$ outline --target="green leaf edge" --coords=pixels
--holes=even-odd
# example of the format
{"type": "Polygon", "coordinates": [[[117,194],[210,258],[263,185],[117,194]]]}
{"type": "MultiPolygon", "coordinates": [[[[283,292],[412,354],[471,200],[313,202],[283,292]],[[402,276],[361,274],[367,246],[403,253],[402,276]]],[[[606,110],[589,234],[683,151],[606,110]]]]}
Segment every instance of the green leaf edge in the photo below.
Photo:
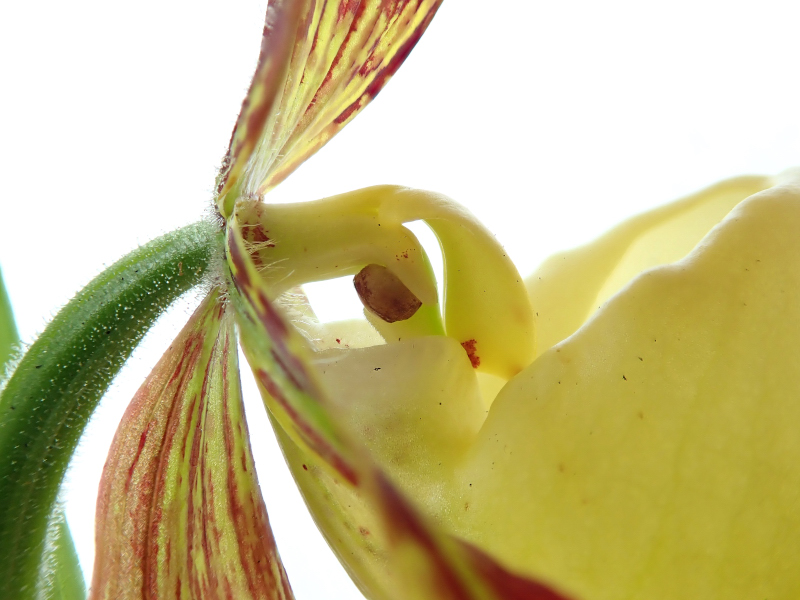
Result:
{"type": "MultiPolygon", "coordinates": [[[[40,600],[72,600],[86,598],[85,582],[69,527],[66,521],[63,509],[60,507],[52,513],[38,587],[40,600]]],[[[20,341],[10,300],[5,289],[1,270],[0,272],[0,372],[4,372],[7,364],[11,361],[15,349],[20,341]]]]}
{"type": "Polygon", "coordinates": [[[39,580],[37,588],[37,599],[42,600],[82,600],[86,598],[86,585],[72,537],[66,519],[63,506],[57,506],[51,516],[44,553],[41,562],[39,580]]]}
{"type": "Polygon", "coordinates": [[[38,578],[48,527],[63,477],[86,424],[115,376],[150,327],[174,300],[203,281],[216,248],[222,248],[221,231],[212,223],[203,221],[162,236],[128,254],[95,278],[60,311],[20,361],[0,395],[0,557],[0,598],[35,599],[38,578]]]}
{"type": "Polygon", "coordinates": [[[0,379],[5,371],[6,365],[13,355],[15,348],[19,342],[19,338],[10,302],[5,287],[2,275],[2,271],[0,271],[0,379]]]}

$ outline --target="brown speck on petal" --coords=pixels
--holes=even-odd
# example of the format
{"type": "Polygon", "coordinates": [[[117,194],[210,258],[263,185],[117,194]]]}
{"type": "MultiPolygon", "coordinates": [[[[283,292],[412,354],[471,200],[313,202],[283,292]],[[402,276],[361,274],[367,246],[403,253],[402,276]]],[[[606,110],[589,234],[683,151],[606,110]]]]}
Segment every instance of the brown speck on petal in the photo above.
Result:
{"type": "Polygon", "coordinates": [[[402,282],[399,278],[386,267],[375,264],[370,264],[363,268],[354,278],[354,286],[364,306],[383,320],[389,323],[406,320],[413,316],[420,307],[422,303],[402,282]]]}
{"type": "Polygon", "coordinates": [[[461,343],[462,346],[467,353],[473,368],[478,368],[480,365],[480,358],[477,354],[477,342],[475,339],[471,339],[461,343]]]}

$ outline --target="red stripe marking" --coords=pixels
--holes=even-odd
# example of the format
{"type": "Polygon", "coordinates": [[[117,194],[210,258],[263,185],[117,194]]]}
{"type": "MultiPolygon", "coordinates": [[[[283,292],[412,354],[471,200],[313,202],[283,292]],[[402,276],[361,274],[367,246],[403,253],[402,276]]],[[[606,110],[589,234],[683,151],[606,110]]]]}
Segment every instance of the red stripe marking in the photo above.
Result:
{"type": "MultiPolygon", "coordinates": [[[[186,400],[186,392],[194,374],[194,370],[201,354],[203,338],[201,333],[193,333],[188,337],[184,351],[185,363],[183,359],[174,372],[169,382],[177,384],[169,400],[161,397],[160,401],[168,401],[171,405],[167,424],[158,454],[157,467],[154,473],[152,491],[144,496],[151,496],[150,507],[149,531],[144,546],[143,568],[144,582],[151,597],[157,598],[159,585],[159,550],[158,533],[161,522],[164,517],[163,508],[163,498],[166,486],[167,460],[171,453],[175,443],[175,439],[182,424],[181,413],[186,400]]],[[[197,399],[195,394],[191,400],[190,413],[194,409],[197,399]]],[[[185,449],[186,439],[184,435],[180,446],[185,449]]],[[[196,325],[200,327],[208,320],[206,319],[196,325]]]]}
{"type": "Polygon", "coordinates": [[[437,592],[436,599],[466,600],[474,596],[463,584],[459,575],[452,567],[448,558],[441,551],[428,529],[408,503],[381,472],[376,472],[376,481],[381,494],[387,519],[399,534],[411,537],[427,554],[431,562],[433,569],[434,584],[437,592]]]}
{"type": "Polygon", "coordinates": [[[289,330],[283,319],[274,308],[262,289],[258,289],[258,298],[264,311],[259,311],[259,316],[261,321],[269,334],[270,338],[278,342],[282,342],[289,336],[289,330]]]}
{"type": "Polygon", "coordinates": [[[468,543],[462,541],[461,543],[476,572],[487,582],[498,597],[504,600],[570,600],[570,598],[555,591],[551,588],[537,581],[512,573],[502,566],[498,562],[478,548],[468,543]]]}
{"type": "Polygon", "coordinates": [[[128,475],[125,482],[124,491],[127,496],[135,469],[141,456],[142,451],[146,443],[148,435],[153,424],[151,420],[147,425],[145,429],[141,434],[137,450],[128,470],[128,475]]]}
{"type": "Polygon", "coordinates": [[[236,272],[232,274],[233,281],[239,290],[246,289],[253,286],[247,271],[247,263],[239,245],[238,240],[234,231],[230,229],[228,239],[228,250],[232,261],[235,267],[236,272]]]}
{"type": "Polygon", "coordinates": [[[280,91],[277,87],[277,73],[281,71],[291,56],[288,46],[290,31],[286,25],[291,23],[293,18],[292,12],[298,5],[292,2],[268,4],[257,68],[233,130],[218,187],[218,194],[222,191],[245,145],[255,147],[267,117],[276,101],[280,91]],[[272,84],[277,88],[271,93],[262,94],[262,100],[257,106],[251,107],[250,99],[258,86],[272,84]],[[275,59],[283,59],[279,65],[275,59]],[[279,27],[269,27],[277,23],[279,27]]]}
{"type": "Polygon", "coordinates": [[[308,393],[311,388],[308,375],[302,362],[295,356],[284,349],[284,354],[279,353],[275,348],[271,348],[270,354],[292,385],[301,392],[308,393]]]}
{"type": "MultiPolygon", "coordinates": [[[[237,486],[234,467],[237,463],[234,455],[237,431],[241,436],[241,463],[245,466],[252,461],[249,439],[241,395],[230,396],[226,382],[224,397],[226,409],[224,413],[224,430],[226,451],[228,455],[228,475],[230,503],[238,538],[240,542],[240,553],[249,588],[254,597],[262,597],[278,589],[279,583],[288,597],[293,597],[288,581],[276,582],[270,565],[277,561],[280,572],[284,571],[278,558],[265,504],[261,495],[255,471],[251,470],[254,486],[246,495],[247,509],[242,502],[241,491],[237,486]],[[236,429],[231,421],[231,410],[234,406],[239,417],[236,429]],[[256,542],[249,542],[254,534],[256,534],[256,542]]],[[[224,369],[227,383],[227,360],[224,369]]],[[[226,335],[226,353],[228,350],[228,339],[226,335]]]]}
{"type": "Polygon", "coordinates": [[[281,405],[306,441],[321,457],[355,487],[359,486],[359,479],[355,469],[344,460],[319,433],[316,429],[303,419],[297,411],[288,401],[278,386],[265,370],[259,368],[256,373],[258,380],[270,395],[281,405]]]}
{"type": "MultiPolygon", "coordinates": [[[[398,50],[390,57],[388,65],[375,75],[361,96],[345,109],[333,120],[334,124],[343,126],[356,113],[371,100],[376,97],[388,81],[396,72],[416,45],[429,25],[438,8],[438,4],[431,8],[427,15],[398,50]]],[[[367,61],[366,66],[371,61],[367,61]]]]}

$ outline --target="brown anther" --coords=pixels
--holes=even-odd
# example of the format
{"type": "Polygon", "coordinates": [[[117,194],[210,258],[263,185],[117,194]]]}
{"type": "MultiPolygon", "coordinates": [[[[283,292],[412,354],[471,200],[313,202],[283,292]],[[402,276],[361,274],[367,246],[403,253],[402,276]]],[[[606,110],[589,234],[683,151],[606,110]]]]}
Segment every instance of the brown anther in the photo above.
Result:
{"type": "Polygon", "coordinates": [[[386,267],[375,264],[370,264],[363,268],[354,278],[354,286],[364,306],[383,320],[389,323],[406,320],[413,316],[420,307],[422,303],[402,282],[399,278],[386,267]]]}

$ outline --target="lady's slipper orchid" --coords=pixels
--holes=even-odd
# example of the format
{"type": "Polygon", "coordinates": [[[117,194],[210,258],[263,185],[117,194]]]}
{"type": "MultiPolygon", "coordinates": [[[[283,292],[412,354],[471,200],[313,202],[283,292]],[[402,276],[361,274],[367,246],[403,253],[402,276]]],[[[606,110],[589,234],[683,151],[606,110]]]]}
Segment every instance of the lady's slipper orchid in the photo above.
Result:
{"type": "MultiPolygon", "coordinates": [[[[7,597],[56,597],[63,592],[45,560],[46,532],[57,525],[56,492],[77,439],[100,395],[147,327],[172,300],[211,271],[210,293],[135,397],[121,423],[108,458],[98,500],[96,540],[98,548],[90,598],[238,597],[289,598],[292,594],[273,541],[255,475],[239,392],[234,323],[235,317],[271,410],[283,433],[356,494],[367,509],[355,532],[362,538],[372,526],[376,542],[370,555],[373,579],[361,582],[370,593],[388,597],[500,597],[507,585],[541,597],[557,597],[544,586],[511,574],[484,554],[437,529],[397,488],[344,426],[308,358],[309,346],[273,304],[275,293],[259,273],[258,247],[271,245],[258,220],[245,220],[255,201],[330,138],[376,95],[413,47],[438,9],[438,0],[337,2],[280,0],[269,5],[259,65],[238,120],[218,180],[216,208],[225,236],[218,236],[211,224],[198,224],[151,243],[114,265],[70,303],[20,362],[4,389],[1,438],[4,460],[0,494],[5,502],[0,522],[5,574],[0,588],[7,597]]],[[[386,230],[366,247],[403,234],[401,215],[390,218],[386,230]]],[[[436,299],[435,286],[423,267],[420,294],[429,302],[436,299]]],[[[526,297],[520,281],[515,281],[516,304],[526,297]]],[[[495,340],[501,367],[505,366],[502,344],[495,340]]],[[[344,210],[358,220],[358,206],[344,210]]],[[[418,266],[425,266],[424,256],[417,252],[418,266]]],[[[399,251],[408,259],[411,245],[399,251]]]]}
{"type": "Polygon", "coordinates": [[[69,304],[16,368],[2,395],[0,496],[5,504],[0,520],[5,576],[0,588],[7,597],[60,596],[47,548],[58,545],[57,489],[81,429],[111,378],[156,315],[183,291],[205,280],[209,294],[134,398],[117,432],[107,461],[97,505],[97,553],[91,598],[292,598],[256,479],[242,407],[236,351],[237,331],[290,468],[322,532],[367,598],[443,598],[794,597],[797,593],[797,450],[792,429],[799,378],[795,345],[800,274],[795,264],[800,195],[797,176],[737,178],[629,221],[587,247],[555,257],[525,282],[490,233],[468,212],[442,195],[390,186],[373,187],[305,204],[266,205],[261,198],[341,128],[378,92],[412,48],[438,8],[439,0],[335,2],[277,0],[268,9],[260,60],[220,172],[215,205],[221,228],[201,223],[147,245],[112,267],[69,304]],[[350,274],[366,309],[364,321],[324,324],[316,319],[299,285],[350,274]],[[424,219],[439,239],[445,264],[443,307],[426,252],[405,223],[424,219]]]}

